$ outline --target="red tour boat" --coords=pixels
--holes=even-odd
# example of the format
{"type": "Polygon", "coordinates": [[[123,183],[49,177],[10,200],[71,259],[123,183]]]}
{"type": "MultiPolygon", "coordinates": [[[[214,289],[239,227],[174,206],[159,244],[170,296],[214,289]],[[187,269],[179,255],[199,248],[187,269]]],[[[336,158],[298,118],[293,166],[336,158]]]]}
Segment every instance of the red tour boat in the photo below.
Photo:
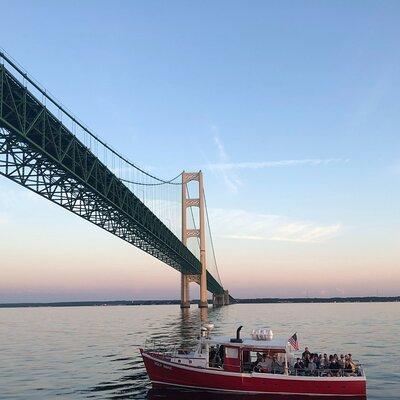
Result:
{"type": "Polygon", "coordinates": [[[366,398],[366,380],[362,365],[353,362],[354,369],[345,369],[324,367],[319,369],[313,368],[295,368],[295,358],[291,350],[296,344],[293,340],[273,338],[273,334],[271,330],[264,329],[253,331],[250,338],[240,338],[240,326],[235,338],[219,336],[211,337],[212,324],[208,324],[203,327],[196,347],[192,350],[180,349],[167,349],[147,345],[140,350],[148,374],[154,388],[167,387],[182,388],[196,390],[248,394],[302,395],[362,398],[366,398]]]}

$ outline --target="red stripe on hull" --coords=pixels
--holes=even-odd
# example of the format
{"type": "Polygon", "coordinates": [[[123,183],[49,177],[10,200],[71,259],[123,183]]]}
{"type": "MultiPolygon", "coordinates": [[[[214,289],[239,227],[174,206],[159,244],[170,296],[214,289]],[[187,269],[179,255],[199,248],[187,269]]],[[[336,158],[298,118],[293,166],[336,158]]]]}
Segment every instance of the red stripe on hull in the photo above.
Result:
{"type": "Polygon", "coordinates": [[[227,374],[222,371],[215,372],[205,369],[199,369],[191,367],[185,367],[172,363],[167,362],[153,355],[148,355],[142,353],[147,372],[152,382],[156,385],[164,384],[189,388],[247,393],[292,394],[308,395],[343,396],[355,396],[366,397],[366,382],[364,378],[316,378],[314,379],[280,375],[277,377],[264,375],[259,377],[257,375],[234,373],[227,374]]]}

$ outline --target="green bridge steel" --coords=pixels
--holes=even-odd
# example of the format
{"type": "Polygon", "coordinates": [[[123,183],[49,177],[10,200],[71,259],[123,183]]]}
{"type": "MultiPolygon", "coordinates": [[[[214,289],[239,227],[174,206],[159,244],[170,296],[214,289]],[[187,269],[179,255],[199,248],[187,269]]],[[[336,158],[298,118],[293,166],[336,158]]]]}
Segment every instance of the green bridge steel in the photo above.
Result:
{"type": "MultiPolygon", "coordinates": [[[[201,268],[200,262],[190,251],[150,209],[105,165],[54,115],[4,66],[0,64],[0,174],[27,188],[128,242],[160,260],[184,274],[195,275],[200,274],[201,268]]],[[[223,294],[223,286],[207,271],[207,280],[208,290],[215,294],[223,294]]],[[[21,75],[26,75],[10,62],[21,75]]]]}

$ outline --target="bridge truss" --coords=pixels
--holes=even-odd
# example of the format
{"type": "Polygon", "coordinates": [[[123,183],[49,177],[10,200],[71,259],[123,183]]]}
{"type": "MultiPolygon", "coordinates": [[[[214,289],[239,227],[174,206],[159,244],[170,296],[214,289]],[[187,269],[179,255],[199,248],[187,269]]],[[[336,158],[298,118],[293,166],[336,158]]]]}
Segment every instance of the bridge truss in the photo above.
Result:
{"type": "MultiPolygon", "coordinates": [[[[6,56],[0,53],[0,58],[5,59],[11,68],[7,68],[0,62],[0,173],[6,177],[130,243],[184,274],[191,275],[199,275],[201,271],[200,261],[142,201],[130,190],[126,184],[81,141],[26,86],[26,81],[57,105],[46,93],[6,56]],[[21,78],[22,82],[9,72],[12,67],[21,78]]],[[[207,289],[214,294],[222,294],[224,290],[221,284],[207,270],[207,289]]]]}

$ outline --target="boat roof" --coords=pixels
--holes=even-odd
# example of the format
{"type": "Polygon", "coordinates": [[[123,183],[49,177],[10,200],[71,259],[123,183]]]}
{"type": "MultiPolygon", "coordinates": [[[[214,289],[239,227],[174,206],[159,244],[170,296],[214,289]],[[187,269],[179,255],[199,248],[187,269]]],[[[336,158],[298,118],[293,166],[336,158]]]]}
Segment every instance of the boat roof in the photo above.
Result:
{"type": "Polygon", "coordinates": [[[239,343],[230,341],[231,337],[227,336],[212,336],[208,339],[208,343],[213,344],[217,344],[221,345],[245,348],[263,349],[267,350],[269,349],[276,350],[285,349],[288,347],[288,343],[287,339],[278,339],[280,338],[269,340],[257,340],[250,338],[245,338],[247,337],[242,338],[243,342],[239,343]]]}

